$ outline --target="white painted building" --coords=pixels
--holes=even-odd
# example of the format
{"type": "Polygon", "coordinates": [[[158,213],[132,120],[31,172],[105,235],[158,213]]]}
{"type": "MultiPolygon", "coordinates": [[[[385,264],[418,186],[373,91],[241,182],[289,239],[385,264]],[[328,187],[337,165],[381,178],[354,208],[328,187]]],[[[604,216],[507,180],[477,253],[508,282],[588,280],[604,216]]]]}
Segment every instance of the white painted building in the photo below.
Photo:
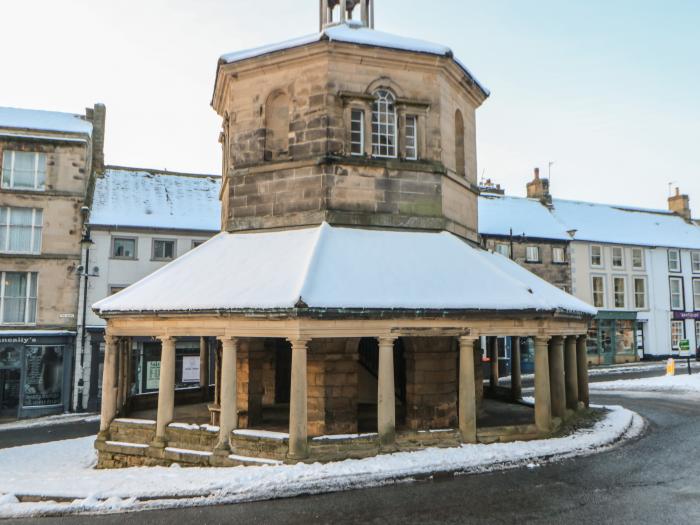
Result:
{"type": "MultiPolygon", "coordinates": [[[[86,243],[83,256],[84,276],[81,286],[75,383],[74,408],[95,410],[98,406],[105,322],[90,309],[92,304],[142,279],[203,243],[220,231],[220,177],[108,166],[103,176],[97,179],[89,219],[89,234],[92,244],[86,243]]],[[[148,341],[134,341],[141,351],[148,341]]],[[[191,345],[199,352],[198,343],[191,345]]]]}

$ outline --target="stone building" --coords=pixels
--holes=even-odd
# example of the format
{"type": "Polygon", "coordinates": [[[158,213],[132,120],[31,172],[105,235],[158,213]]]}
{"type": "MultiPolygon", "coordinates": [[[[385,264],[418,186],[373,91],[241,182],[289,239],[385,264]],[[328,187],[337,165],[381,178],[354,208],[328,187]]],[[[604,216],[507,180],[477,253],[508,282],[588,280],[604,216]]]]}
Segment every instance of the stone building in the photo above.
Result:
{"type": "Polygon", "coordinates": [[[478,246],[475,113],[489,93],[446,47],[374,30],[371,0],[320,1],[321,31],[305,38],[222,56],[218,68],[212,106],[223,119],[222,233],[144,280],[92,306],[107,321],[101,428],[96,444],[102,467],[169,464],[232,465],[368,457],[382,452],[546,436],[587,401],[585,334],[594,309],[507,260],[478,246]],[[497,336],[512,336],[516,353],[522,340],[535,340],[535,410],[520,403],[520,373],[514,369],[512,389],[499,388],[498,370],[491,369],[489,389],[482,388],[479,344],[483,336],[491,353],[497,336]],[[179,337],[217,338],[214,388],[208,403],[180,405],[174,387],[180,371],[174,347],[179,337]],[[153,337],[161,342],[158,406],[154,418],[129,412],[128,396],[133,378],[129,355],[132,337],[153,337]],[[504,418],[498,399],[511,400],[516,419],[504,418]]]}
{"type": "MultiPolygon", "coordinates": [[[[104,330],[106,322],[89,309],[90,305],[135,283],[203,243],[219,231],[221,219],[219,195],[221,176],[190,174],[139,168],[107,166],[102,174],[96,178],[90,208],[83,259],[86,266],[79,299],[76,371],[74,381],[74,409],[96,411],[100,405],[102,363],[104,354],[104,330]]],[[[151,392],[157,391],[158,377],[153,377],[160,360],[160,352],[148,338],[135,338],[133,342],[134,365],[133,405],[151,403],[151,392]]],[[[179,341],[176,350],[179,359],[189,363],[200,353],[200,341],[196,338],[179,341]]],[[[198,370],[192,370],[186,381],[179,381],[176,388],[184,390],[199,382],[198,370]]],[[[194,363],[199,368],[198,356],[194,363]]]]}
{"type": "Polygon", "coordinates": [[[2,179],[0,190],[0,417],[30,417],[63,412],[69,409],[73,355],[75,340],[84,213],[94,173],[102,170],[105,106],[97,104],[83,115],[0,107],[0,157],[2,168],[2,179]]]}

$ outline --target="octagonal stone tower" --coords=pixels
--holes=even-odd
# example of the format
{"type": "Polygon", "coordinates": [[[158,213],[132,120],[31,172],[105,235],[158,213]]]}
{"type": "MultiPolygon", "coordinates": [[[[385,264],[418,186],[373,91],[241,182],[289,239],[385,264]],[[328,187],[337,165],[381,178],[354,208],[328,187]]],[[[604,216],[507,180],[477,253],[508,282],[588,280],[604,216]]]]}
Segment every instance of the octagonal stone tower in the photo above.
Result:
{"type": "Polygon", "coordinates": [[[227,231],[256,230],[314,225],[325,221],[334,225],[448,231],[477,242],[477,188],[475,129],[475,111],[490,94],[453,55],[448,47],[373,30],[374,12],[372,0],[320,0],[320,33],[265,47],[224,55],[219,61],[212,105],[223,120],[221,139],[223,152],[222,229],[227,231]],[[359,11],[358,20],[353,19],[353,12],[359,11]]]}

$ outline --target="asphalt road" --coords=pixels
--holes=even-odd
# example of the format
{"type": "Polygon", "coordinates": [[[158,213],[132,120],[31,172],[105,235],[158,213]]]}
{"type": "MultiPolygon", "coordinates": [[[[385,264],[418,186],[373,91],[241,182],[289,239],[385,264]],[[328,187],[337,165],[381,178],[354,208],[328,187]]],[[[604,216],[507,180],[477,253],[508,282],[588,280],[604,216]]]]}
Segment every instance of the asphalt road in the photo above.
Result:
{"type": "Polygon", "coordinates": [[[700,471],[697,460],[700,431],[700,405],[697,401],[659,396],[649,398],[594,395],[594,402],[622,404],[642,414],[650,424],[643,437],[604,453],[533,468],[403,484],[393,486],[324,495],[238,505],[170,510],[128,514],[22,520],[17,523],[60,524],[72,523],[87,524],[145,523],[150,524],[194,523],[299,524],[325,523],[440,524],[459,523],[590,523],[640,524],[672,523],[677,524],[700,523],[700,471]]]}

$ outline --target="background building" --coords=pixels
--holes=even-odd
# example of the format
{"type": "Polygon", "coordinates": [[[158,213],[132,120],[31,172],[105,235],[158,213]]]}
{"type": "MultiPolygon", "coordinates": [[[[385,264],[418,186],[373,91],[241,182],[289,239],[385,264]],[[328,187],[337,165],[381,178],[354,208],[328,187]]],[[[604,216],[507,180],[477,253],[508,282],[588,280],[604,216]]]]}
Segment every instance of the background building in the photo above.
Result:
{"type": "MultiPolygon", "coordinates": [[[[109,166],[96,181],[93,202],[90,214],[88,235],[91,242],[87,243],[83,257],[84,276],[81,300],[78,345],[79,350],[75,378],[76,383],[74,404],[77,410],[95,410],[99,405],[104,328],[105,322],[92,312],[91,305],[99,300],[115,293],[138,281],[203,243],[220,229],[220,176],[199,175],[109,166]]],[[[147,338],[133,339],[135,362],[140,379],[135,384],[135,393],[143,393],[157,390],[158,376],[147,379],[148,367],[156,372],[160,362],[159,351],[152,357],[152,345],[147,338]]],[[[199,355],[199,339],[179,341],[178,354],[199,355]]]]}
{"type": "Polygon", "coordinates": [[[63,412],[69,408],[72,363],[77,319],[81,235],[94,174],[102,171],[105,113],[105,106],[97,104],[83,115],[0,107],[0,153],[2,169],[0,198],[0,417],[29,417],[63,412]]]}

